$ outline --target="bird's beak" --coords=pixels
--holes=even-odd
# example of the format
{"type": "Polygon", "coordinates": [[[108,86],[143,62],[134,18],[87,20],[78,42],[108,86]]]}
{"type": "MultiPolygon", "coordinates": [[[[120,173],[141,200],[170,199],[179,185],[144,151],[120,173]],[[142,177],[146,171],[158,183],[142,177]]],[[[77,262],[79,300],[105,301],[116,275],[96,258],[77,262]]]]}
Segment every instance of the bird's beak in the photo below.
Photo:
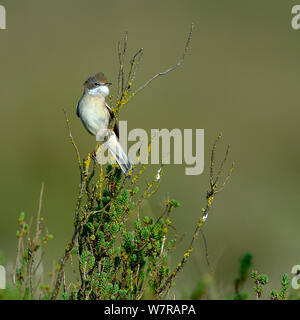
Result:
{"type": "Polygon", "coordinates": [[[106,84],[107,86],[111,86],[113,84],[111,82],[107,82],[106,84]]]}

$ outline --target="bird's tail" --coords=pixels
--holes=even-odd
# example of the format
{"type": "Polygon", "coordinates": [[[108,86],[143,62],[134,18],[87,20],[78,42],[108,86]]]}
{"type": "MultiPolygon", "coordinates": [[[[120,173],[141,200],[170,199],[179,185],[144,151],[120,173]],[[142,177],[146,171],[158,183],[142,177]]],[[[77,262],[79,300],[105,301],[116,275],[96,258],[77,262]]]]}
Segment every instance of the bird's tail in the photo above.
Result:
{"type": "Polygon", "coordinates": [[[113,132],[112,131],[105,143],[107,146],[107,148],[116,160],[125,175],[129,174],[128,173],[132,168],[132,163],[131,161],[123,149],[115,133],[113,132]]]}

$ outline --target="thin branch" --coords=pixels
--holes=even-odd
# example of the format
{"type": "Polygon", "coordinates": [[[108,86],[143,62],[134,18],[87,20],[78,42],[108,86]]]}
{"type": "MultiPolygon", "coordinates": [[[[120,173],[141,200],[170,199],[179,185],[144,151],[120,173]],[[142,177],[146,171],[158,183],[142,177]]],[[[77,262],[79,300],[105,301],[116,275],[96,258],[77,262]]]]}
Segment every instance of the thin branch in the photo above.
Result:
{"type": "Polygon", "coordinates": [[[40,227],[41,222],[40,219],[42,206],[42,202],[44,190],[44,183],[43,181],[40,192],[39,203],[37,215],[37,220],[36,224],[37,222],[36,229],[36,241],[38,241],[38,239],[41,233],[41,225],[40,227]]]}
{"type": "MultiPolygon", "coordinates": [[[[121,81],[118,86],[122,89],[118,94],[117,100],[116,102],[116,106],[114,110],[115,116],[113,120],[110,125],[110,129],[114,127],[115,123],[118,119],[118,117],[123,105],[124,105],[129,101],[130,97],[128,99],[128,94],[132,86],[136,73],[138,69],[139,63],[143,54],[143,50],[141,47],[135,54],[132,58],[130,62],[131,66],[128,74],[127,83],[125,87],[124,81],[119,79],[119,83],[121,81]]],[[[123,63],[125,62],[122,60],[120,60],[120,65],[119,78],[124,78],[123,63]]],[[[133,96],[132,94],[131,97],[133,96]]]]}
{"type": "Polygon", "coordinates": [[[128,34],[126,31],[123,41],[123,47],[122,49],[121,41],[118,42],[118,53],[120,68],[119,66],[118,85],[118,96],[119,98],[124,90],[124,61],[125,55],[127,48],[128,34]]]}
{"type": "Polygon", "coordinates": [[[20,259],[21,251],[21,247],[23,244],[23,235],[20,234],[19,239],[18,237],[17,254],[16,261],[14,266],[13,275],[13,284],[16,285],[16,271],[20,263],[19,261],[20,259]]]}
{"type": "Polygon", "coordinates": [[[194,27],[194,25],[192,22],[190,29],[190,30],[185,47],[181,57],[177,63],[173,66],[169,68],[164,71],[160,72],[156,74],[145,83],[136,90],[133,95],[135,95],[145,88],[146,87],[153,81],[158,78],[158,77],[163,76],[172,71],[176,69],[182,64],[187,53],[189,49],[193,31],[194,27]]]}
{"type": "Polygon", "coordinates": [[[222,191],[229,180],[230,179],[235,167],[235,162],[233,162],[230,170],[229,171],[229,172],[221,186],[217,191],[218,192],[222,191]]]}
{"type": "Polygon", "coordinates": [[[227,146],[227,147],[225,156],[222,162],[221,163],[220,167],[215,179],[214,184],[217,185],[218,181],[223,170],[223,168],[226,163],[230,149],[230,145],[227,146]]]}
{"type": "Polygon", "coordinates": [[[208,248],[206,237],[204,233],[203,229],[200,229],[200,233],[202,237],[204,245],[205,250],[205,254],[207,265],[211,273],[213,273],[213,270],[210,263],[208,248]]]}
{"type": "Polygon", "coordinates": [[[143,55],[143,48],[140,48],[135,54],[131,60],[131,62],[130,60],[131,68],[128,75],[127,86],[127,90],[129,90],[130,89],[135,78],[136,72],[137,72],[140,61],[143,55]]]}
{"type": "Polygon", "coordinates": [[[214,171],[215,161],[214,163],[215,153],[218,141],[222,138],[222,134],[220,133],[214,143],[212,149],[211,153],[210,170],[210,187],[212,188],[214,184],[214,171]]]}
{"type": "Polygon", "coordinates": [[[77,157],[77,158],[79,165],[80,172],[82,172],[82,165],[80,153],[78,148],[72,135],[71,129],[70,126],[70,120],[68,118],[67,114],[66,109],[63,109],[63,110],[65,117],[67,125],[69,136],[69,138],[75,150],[77,157]]]}

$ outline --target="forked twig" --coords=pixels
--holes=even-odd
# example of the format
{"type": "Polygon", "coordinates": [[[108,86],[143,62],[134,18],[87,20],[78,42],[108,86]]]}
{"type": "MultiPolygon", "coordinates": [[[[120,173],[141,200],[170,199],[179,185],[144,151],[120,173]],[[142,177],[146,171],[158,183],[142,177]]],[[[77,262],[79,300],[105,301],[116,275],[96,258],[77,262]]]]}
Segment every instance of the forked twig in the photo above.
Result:
{"type": "Polygon", "coordinates": [[[194,27],[194,25],[192,22],[186,43],[181,57],[177,63],[164,71],[160,72],[156,74],[145,83],[136,90],[133,93],[129,94],[131,90],[140,61],[143,54],[143,48],[139,49],[132,58],[130,62],[131,66],[128,75],[127,83],[125,86],[124,79],[124,60],[127,47],[127,42],[128,38],[126,32],[123,42],[123,48],[120,41],[118,45],[119,66],[118,89],[118,93],[116,105],[114,109],[115,116],[114,120],[111,125],[113,127],[116,121],[123,106],[129,102],[134,96],[149,85],[153,81],[159,77],[163,76],[172,71],[178,68],[183,62],[188,51],[190,47],[191,40],[194,27]]]}
{"type": "Polygon", "coordinates": [[[187,53],[188,49],[189,49],[193,31],[194,27],[194,25],[192,22],[190,29],[190,30],[185,47],[182,55],[178,62],[173,66],[169,68],[164,71],[160,72],[156,74],[145,83],[136,90],[133,94],[134,96],[146,87],[153,81],[158,78],[158,77],[163,76],[172,71],[178,68],[183,62],[187,53]]]}

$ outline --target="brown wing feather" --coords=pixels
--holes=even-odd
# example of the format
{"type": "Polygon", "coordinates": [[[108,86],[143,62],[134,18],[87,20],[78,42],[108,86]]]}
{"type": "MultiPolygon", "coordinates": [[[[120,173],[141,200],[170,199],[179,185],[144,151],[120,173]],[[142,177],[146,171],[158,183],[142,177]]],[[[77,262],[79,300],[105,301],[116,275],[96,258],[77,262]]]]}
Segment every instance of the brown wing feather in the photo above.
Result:
{"type": "MultiPolygon", "coordinates": [[[[109,112],[110,116],[110,123],[115,117],[114,113],[110,107],[106,102],[105,104],[109,112]]],[[[119,138],[119,130],[117,122],[115,122],[113,129],[113,130],[118,138],[119,138]]]]}

